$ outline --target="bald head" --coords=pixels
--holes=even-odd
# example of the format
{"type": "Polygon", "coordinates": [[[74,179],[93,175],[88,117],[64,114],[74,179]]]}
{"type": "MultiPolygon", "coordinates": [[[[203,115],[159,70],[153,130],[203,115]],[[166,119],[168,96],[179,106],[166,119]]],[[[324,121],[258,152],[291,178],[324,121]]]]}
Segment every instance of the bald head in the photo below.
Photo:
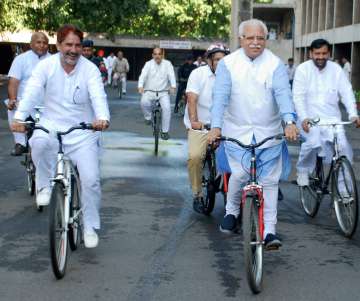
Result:
{"type": "Polygon", "coordinates": [[[156,63],[159,64],[161,63],[163,56],[163,49],[162,49],[158,47],[157,47],[153,49],[152,56],[156,63]]]}
{"type": "Polygon", "coordinates": [[[45,33],[41,32],[34,32],[31,37],[30,48],[39,56],[41,56],[47,53],[48,49],[49,40],[45,33]]]}

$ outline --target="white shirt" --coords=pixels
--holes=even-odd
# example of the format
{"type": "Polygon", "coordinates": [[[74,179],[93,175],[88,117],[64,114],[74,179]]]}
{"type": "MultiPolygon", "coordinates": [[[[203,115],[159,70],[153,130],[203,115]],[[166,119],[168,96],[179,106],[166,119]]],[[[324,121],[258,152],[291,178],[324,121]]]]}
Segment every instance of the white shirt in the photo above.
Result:
{"type": "Polygon", "coordinates": [[[146,62],[141,72],[138,82],[138,87],[147,90],[153,90],[157,91],[166,90],[169,88],[169,81],[172,88],[176,88],[176,80],[173,66],[170,61],[163,59],[160,64],[157,64],[154,59],[146,62]]]}
{"type": "Polygon", "coordinates": [[[13,62],[9,71],[8,76],[16,79],[20,81],[17,93],[17,100],[21,100],[23,97],[24,90],[27,82],[30,77],[33,70],[38,63],[42,60],[52,55],[47,53],[39,57],[33,50],[29,50],[17,56],[16,56],[13,62]]]}
{"type": "Polygon", "coordinates": [[[106,59],[106,68],[109,69],[107,70],[112,69],[114,62],[116,58],[115,56],[108,56],[106,59]]]}
{"type": "Polygon", "coordinates": [[[286,67],[289,79],[289,80],[293,80],[294,78],[296,67],[293,65],[291,68],[288,64],[286,67]]]}
{"type": "MultiPolygon", "coordinates": [[[[68,75],[64,70],[60,61],[60,54],[58,53],[38,63],[26,85],[24,97],[20,104],[13,118],[23,120],[28,116],[28,112],[32,110],[38,103],[38,95],[45,92],[44,103],[44,110],[41,117],[40,124],[52,130],[58,130],[63,131],[74,125],[84,122],[90,123],[96,120],[110,120],[110,116],[105,92],[101,79],[101,75],[96,65],[81,55],[73,71],[68,75]]],[[[73,132],[76,137],[82,135],[77,132],[73,132]]]]}
{"type": "Polygon", "coordinates": [[[358,115],[357,113],[354,94],[350,83],[342,69],[338,64],[328,60],[324,69],[320,70],[316,67],[312,60],[308,60],[297,67],[293,85],[293,98],[298,116],[301,122],[306,118],[316,118],[320,117],[323,121],[328,120],[341,121],[341,113],[338,104],[340,95],[342,101],[345,106],[350,118],[358,115]]]}
{"type": "MultiPolygon", "coordinates": [[[[201,66],[191,72],[189,79],[187,84],[186,93],[191,92],[198,96],[197,103],[197,114],[198,120],[204,124],[210,124],[211,120],[211,116],[210,109],[212,105],[212,93],[213,87],[215,80],[215,75],[207,65],[205,66],[201,66]]],[[[187,129],[191,129],[191,123],[189,117],[188,109],[188,105],[186,105],[185,113],[184,118],[184,123],[187,129]]]]}
{"type": "Polygon", "coordinates": [[[351,81],[351,73],[352,69],[350,63],[348,62],[346,62],[343,67],[343,70],[348,80],[351,81]]]}

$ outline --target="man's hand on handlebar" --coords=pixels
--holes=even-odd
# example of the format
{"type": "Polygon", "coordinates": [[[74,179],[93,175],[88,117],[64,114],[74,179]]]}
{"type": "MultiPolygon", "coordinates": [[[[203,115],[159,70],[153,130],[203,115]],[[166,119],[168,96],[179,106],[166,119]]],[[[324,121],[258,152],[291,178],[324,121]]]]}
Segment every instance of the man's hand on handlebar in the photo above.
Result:
{"type": "Polygon", "coordinates": [[[295,124],[289,124],[285,126],[284,132],[286,139],[287,139],[291,141],[296,141],[299,134],[299,131],[295,124]]]}
{"type": "Polygon", "coordinates": [[[360,128],[360,117],[353,117],[352,116],[351,121],[354,122],[357,128],[360,128]]]}
{"type": "Polygon", "coordinates": [[[309,133],[310,127],[311,126],[310,119],[307,118],[303,120],[302,125],[303,130],[307,133],[309,133]]]}
{"type": "Polygon", "coordinates": [[[9,98],[8,102],[7,107],[9,111],[11,111],[15,109],[17,105],[17,100],[15,99],[10,100],[9,98]]]}
{"type": "Polygon", "coordinates": [[[105,120],[96,120],[92,123],[94,130],[101,131],[107,129],[109,126],[109,121],[105,120]]]}
{"type": "Polygon", "coordinates": [[[11,127],[10,125],[11,131],[16,132],[24,133],[26,130],[25,124],[24,124],[20,122],[24,122],[20,120],[14,120],[11,125],[11,127]]]}
{"type": "Polygon", "coordinates": [[[204,128],[204,124],[202,122],[196,121],[192,121],[191,124],[191,128],[194,130],[202,130],[204,128]]]}
{"type": "Polygon", "coordinates": [[[176,93],[176,88],[175,87],[171,87],[170,90],[170,94],[173,95],[176,93]]]}
{"type": "Polygon", "coordinates": [[[139,93],[142,94],[144,93],[144,88],[143,87],[139,87],[138,90],[139,93]]]}
{"type": "Polygon", "coordinates": [[[208,143],[208,144],[212,144],[217,142],[217,141],[221,136],[221,129],[219,128],[212,128],[209,132],[207,137],[208,143]]]}

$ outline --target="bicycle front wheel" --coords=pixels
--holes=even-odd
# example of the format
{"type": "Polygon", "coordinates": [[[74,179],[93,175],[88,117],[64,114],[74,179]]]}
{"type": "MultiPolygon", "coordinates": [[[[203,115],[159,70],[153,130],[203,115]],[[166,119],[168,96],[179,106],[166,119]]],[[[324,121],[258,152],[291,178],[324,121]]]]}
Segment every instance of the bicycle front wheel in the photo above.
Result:
{"type": "Polygon", "coordinates": [[[32,161],[31,156],[30,154],[26,154],[25,156],[26,167],[27,175],[28,193],[32,196],[33,196],[35,192],[35,167],[33,162],[32,161]]]}
{"type": "Polygon", "coordinates": [[[243,209],[242,217],[243,219],[243,229],[244,249],[245,269],[249,286],[253,293],[256,294],[261,291],[262,284],[263,268],[263,246],[262,237],[260,231],[259,222],[258,209],[255,198],[250,196],[246,198],[246,200],[243,209]]]}
{"type": "Polygon", "coordinates": [[[336,166],[333,173],[332,182],[332,199],[334,203],[335,210],[338,223],[342,231],[346,237],[351,238],[355,231],[357,226],[358,220],[358,195],[356,182],[354,172],[351,165],[349,161],[346,157],[342,157],[336,162],[336,166]]]}
{"type": "Polygon", "coordinates": [[[204,211],[203,211],[205,215],[210,215],[214,208],[216,195],[215,181],[215,177],[214,172],[215,174],[214,166],[213,166],[211,158],[207,157],[204,162],[202,178],[203,197],[204,207],[204,211]]]}
{"type": "Polygon", "coordinates": [[[68,255],[68,247],[67,226],[65,223],[65,215],[64,204],[65,200],[64,189],[63,185],[60,183],[55,183],[52,191],[50,203],[50,213],[49,230],[50,250],[51,262],[53,271],[57,279],[63,278],[65,274],[68,255]]]}
{"type": "Polygon", "coordinates": [[[69,245],[71,250],[74,251],[77,249],[81,241],[82,235],[82,216],[81,211],[80,192],[80,188],[76,176],[72,175],[71,178],[71,189],[70,212],[70,217],[72,221],[69,225],[69,245]]]}
{"type": "Polygon", "coordinates": [[[309,179],[309,186],[299,186],[300,192],[300,197],[303,209],[307,215],[311,217],[315,217],[318,211],[323,195],[322,187],[323,185],[323,170],[322,159],[318,157],[314,171],[310,174],[309,179]]]}
{"type": "Polygon", "coordinates": [[[160,111],[156,110],[154,113],[153,122],[154,140],[155,138],[154,145],[154,153],[156,157],[158,154],[159,140],[160,132],[160,128],[161,116],[160,111]]]}

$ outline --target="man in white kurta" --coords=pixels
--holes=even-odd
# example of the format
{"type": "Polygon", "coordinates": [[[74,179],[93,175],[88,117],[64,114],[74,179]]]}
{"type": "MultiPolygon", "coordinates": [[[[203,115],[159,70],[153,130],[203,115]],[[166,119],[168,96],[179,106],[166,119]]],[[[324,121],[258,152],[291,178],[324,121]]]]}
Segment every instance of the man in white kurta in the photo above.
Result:
{"type": "MultiPolygon", "coordinates": [[[[26,84],[31,75],[32,72],[37,64],[42,60],[50,56],[48,52],[48,38],[43,32],[36,32],[32,34],[30,45],[31,49],[17,56],[14,60],[8,73],[9,78],[8,89],[8,99],[7,103],[8,111],[8,120],[10,126],[13,120],[16,108],[24,96],[24,92],[26,84]]],[[[14,156],[19,156],[26,150],[25,133],[13,133],[15,142],[15,148],[10,154],[14,156]]],[[[43,96],[40,96],[40,102],[43,96]]]]}
{"type": "Polygon", "coordinates": [[[212,105],[212,92],[215,79],[215,73],[218,62],[229,53],[229,49],[221,44],[212,44],[208,49],[206,54],[209,65],[201,66],[192,71],[189,77],[186,88],[187,102],[184,118],[184,124],[188,131],[188,170],[193,196],[193,209],[199,213],[203,213],[204,208],[202,190],[202,175],[203,161],[206,155],[207,143],[207,129],[204,128],[210,125],[211,121],[211,116],[210,109],[212,105]]]}
{"type": "Polygon", "coordinates": [[[106,59],[106,66],[108,74],[108,83],[110,86],[112,79],[112,77],[113,65],[116,58],[113,52],[111,52],[109,56],[106,59]]]}
{"type": "MultiPolygon", "coordinates": [[[[305,186],[309,184],[309,174],[314,170],[317,154],[326,158],[327,163],[331,158],[332,154],[331,150],[328,146],[333,140],[333,133],[331,127],[315,127],[309,128],[308,120],[320,118],[321,122],[334,122],[341,121],[341,112],[339,106],[340,96],[348,114],[348,118],[360,125],[360,121],[357,113],[354,95],[351,85],[346,75],[338,64],[329,60],[330,52],[330,45],[326,40],[318,39],[311,44],[310,51],[311,59],[299,65],[295,74],[293,89],[293,97],[299,122],[302,127],[302,134],[305,138],[305,142],[301,146],[297,168],[298,177],[297,179],[298,185],[305,186]]],[[[352,149],[346,138],[343,126],[338,126],[336,130],[338,131],[338,140],[341,154],[346,156],[351,162],[353,156],[352,149]]]]}
{"type": "Polygon", "coordinates": [[[153,59],[147,62],[143,68],[138,81],[138,91],[142,94],[141,101],[141,106],[144,116],[146,124],[151,124],[152,101],[156,98],[156,93],[146,90],[159,91],[163,91],[159,93],[160,99],[160,103],[162,110],[162,129],[161,138],[165,140],[169,139],[169,132],[171,116],[170,99],[168,89],[173,95],[176,90],[176,80],[173,66],[170,61],[163,59],[163,51],[159,48],[155,48],[152,53],[153,59]]]}
{"type": "MultiPolygon", "coordinates": [[[[57,43],[58,53],[38,64],[27,84],[24,98],[15,114],[15,120],[24,120],[28,114],[38,102],[38,95],[45,92],[44,109],[40,124],[51,131],[64,131],[81,122],[92,123],[96,130],[102,130],[108,127],[110,119],[106,96],[99,71],[95,64],[81,56],[81,48],[82,32],[72,25],[64,25],[57,33],[57,43]]],[[[65,155],[71,159],[78,169],[81,181],[81,200],[83,208],[84,240],[86,247],[95,247],[98,243],[98,236],[94,230],[100,228],[100,220],[99,213],[101,198],[99,163],[99,145],[100,133],[93,131],[83,131],[79,130],[63,137],[65,155]]],[[[54,176],[58,143],[56,138],[41,131],[36,130],[30,141],[33,159],[37,170],[36,177],[37,199],[38,205],[45,205],[49,203],[51,191],[50,178],[54,176]]],[[[23,130],[22,125],[16,122],[12,125],[14,130],[23,130]]]]}
{"type": "MultiPolygon", "coordinates": [[[[213,100],[211,130],[209,134],[209,142],[213,142],[221,135],[237,139],[244,144],[259,142],[268,137],[285,132],[286,137],[292,140],[296,139],[297,129],[294,123],[295,113],[285,65],[270,51],[265,48],[267,32],[266,25],[259,20],[253,19],[241,23],[239,29],[240,41],[242,48],[225,57],[218,65],[213,93],[213,100]],[[282,120],[286,125],[283,131],[282,120]]],[[[263,186],[264,200],[264,231],[265,245],[267,249],[278,249],[281,245],[281,241],[276,234],[278,187],[281,175],[287,175],[290,167],[290,163],[285,142],[270,140],[257,150],[258,169],[258,181],[263,186]]],[[[226,214],[220,226],[221,232],[232,233],[236,228],[236,220],[240,213],[241,189],[248,183],[250,162],[249,152],[230,142],[225,142],[225,150],[231,170],[226,208],[226,214]]]]}

